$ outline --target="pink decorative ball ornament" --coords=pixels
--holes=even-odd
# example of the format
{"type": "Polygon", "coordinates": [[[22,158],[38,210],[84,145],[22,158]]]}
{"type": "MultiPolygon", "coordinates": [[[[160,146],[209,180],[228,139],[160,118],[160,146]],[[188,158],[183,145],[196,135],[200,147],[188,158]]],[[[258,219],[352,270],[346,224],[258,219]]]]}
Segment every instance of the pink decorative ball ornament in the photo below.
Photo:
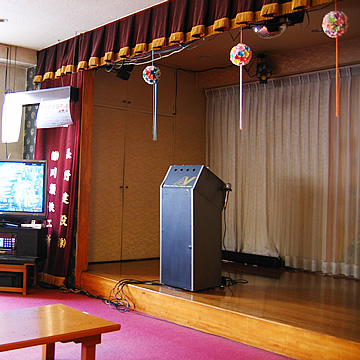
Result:
{"type": "Polygon", "coordinates": [[[332,38],[336,38],[337,36],[341,36],[345,33],[346,33],[348,26],[348,19],[345,13],[344,13],[340,11],[332,11],[327,14],[324,17],[322,22],[322,26],[324,33],[328,36],[332,38]]]}
{"type": "Polygon", "coordinates": [[[151,66],[147,66],[143,71],[143,78],[145,82],[151,85],[152,85],[158,82],[159,81],[161,77],[161,73],[160,69],[152,65],[151,66]]]}
{"type": "Polygon", "coordinates": [[[241,43],[239,43],[231,49],[230,54],[230,60],[234,65],[239,66],[248,64],[250,61],[252,56],[252,52],[250,48],[250,47],[245,44],[241,43]]]}

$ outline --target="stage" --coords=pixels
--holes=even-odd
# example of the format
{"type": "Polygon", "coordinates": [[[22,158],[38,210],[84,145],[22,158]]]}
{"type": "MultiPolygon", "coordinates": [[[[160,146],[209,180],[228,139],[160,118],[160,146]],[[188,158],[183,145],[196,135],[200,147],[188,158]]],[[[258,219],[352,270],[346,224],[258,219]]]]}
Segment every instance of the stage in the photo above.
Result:
{"type": "MultiPolygon", "coordinates": [[[[360,280],[287,269],[266,268],[228,262],[222,262],[222,275],[240,283],[222,288],[218,288],[197,292],[191,292],[175,289],[162,285],[128,285],[123,289],[130,304],[137,310],[176,323],[237,341],[296,359],[360,359],[360,280]]],[[[94,295],[99,295],[108,298],[115,285],[122,279],[132,279],[140,281],[159,282],[159,260],[136,261],[90,264],[88,270],[81,275],[81,288],[94,295]]]]}

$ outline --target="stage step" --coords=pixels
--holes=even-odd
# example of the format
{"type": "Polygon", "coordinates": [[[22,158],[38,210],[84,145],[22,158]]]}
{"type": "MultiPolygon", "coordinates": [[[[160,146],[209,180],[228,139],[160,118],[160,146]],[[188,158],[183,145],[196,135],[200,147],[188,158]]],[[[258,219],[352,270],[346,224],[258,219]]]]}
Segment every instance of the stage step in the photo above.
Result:
{"type": "MultiPolygon", "coordinates": [[[[232,300],[220,289],[212,291],[207,300],[205,295],[171,289],[164,286],[142,285],[127,285],[124,289],[124,293],[132,306],[138,311],[167,320],[172,322],[233,340],[295,359],[341,359],[352,360],[359,359],[360,353],[360,343],[355,338],[360,334],[354,334],[355,339],[339,337],[323,332],[314,330],[318,325],[307,326],[302,319],[307,317],[304,308],[299,307],[299,320],[297,325],[292,324],[291,321],[279,321],[252,314],[240,308],[235,311],[229,304],[232,300]],[[214,305],[215,296],[222,306],[214,305]]],[[[81,283],[81,288],[91,294],[108,298],[118,281],[92,272],[82,272],[81,283]]],[[[291,295],[288,304],[278,300],[273,301],[271,306],[278,309],[271,309],[285,314],[291,306],[291,295]]],[[[261,309],[264,303],[261,298],[257,305],[257,299],[250,298],[246,300],[255,307],[259,306],[256,312],[266,314],[268,309],[261,309]]],[[[246,285],[240,290],[244,297],[248,297],[246,285]]],[[[317,311],[325,311],[322,307],[317,311]]],[[[339,329],[343,325],[339,323],[339,329]]],[[[359,317],[359,312],[355,315],[359,317]]]]}

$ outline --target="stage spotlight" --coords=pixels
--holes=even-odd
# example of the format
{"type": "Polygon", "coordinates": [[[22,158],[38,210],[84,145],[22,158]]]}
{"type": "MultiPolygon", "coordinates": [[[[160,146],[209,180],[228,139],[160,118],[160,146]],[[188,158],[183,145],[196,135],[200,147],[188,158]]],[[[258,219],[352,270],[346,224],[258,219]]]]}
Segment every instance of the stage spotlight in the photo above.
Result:
{"type": "Polygon", "coordinates": [[[131,65],[123,65],[117,70],[117,74],[116,76],[124,80],[128,80],[130,76],[130,74],[134,67],[134,65],[133,65],[129,64],[131,65]]]}
{"type": "Polygon", "coordinates": [[[266,61],[266,55],[264,54],[259,54],[257,58],[258,61],[256,71],[256,75],[260,82],[264,84],[268,82],[267,81],[272,75],[272,70],[270,66],[266,61]]]}
{"type": "Polygon", "coordinates": [[[134,67],[134,65],[132,64],[124,64],[123,66],[122,64],[122,69],[128,72],[132,72],[132,71],[134,67]]]}
{"type": "Polygon", "coordinates": [[[256,33],[260,38],[265,39],[272,39],[277,37],[281,35],[285,32],[287,28],[287,24],[285,23],[281,24],[281,25],[277,23],[266,23],[268,24],[264,24],[254,25],[252,28],[254,33],[256,33]]]}
{"type": "Polygon", "coordinates": [[[292,26],[298,23],[303,23],[305,11],[298,11],[291,14],[285,16],[279,17],[266,21],[257,24],[251,25],[253,32],[257,34],[260,38],[265,39],[272,39],[277,37],[283,34],[287,30],[288,26],[292,26]]]}

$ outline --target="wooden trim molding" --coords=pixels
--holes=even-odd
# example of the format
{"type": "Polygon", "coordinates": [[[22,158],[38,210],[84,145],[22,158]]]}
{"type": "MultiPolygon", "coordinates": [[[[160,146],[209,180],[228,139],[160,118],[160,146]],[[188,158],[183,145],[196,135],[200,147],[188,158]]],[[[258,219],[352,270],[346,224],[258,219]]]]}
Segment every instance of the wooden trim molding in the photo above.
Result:
{"type": "Polygon", "coordinates": [[[92,71],[84,71],[83,76],[82,99],[81,131],[80,135],[79,164],[78,206],[77,223],[76,252],[75,277],[76,285],[79,285],[81,272],[87,270],[88,264],[88,249],[89,227],[90,193],[91,161],[91,150],[92,128],[93,109],[94,87],[94,75],[92,71]]]}

